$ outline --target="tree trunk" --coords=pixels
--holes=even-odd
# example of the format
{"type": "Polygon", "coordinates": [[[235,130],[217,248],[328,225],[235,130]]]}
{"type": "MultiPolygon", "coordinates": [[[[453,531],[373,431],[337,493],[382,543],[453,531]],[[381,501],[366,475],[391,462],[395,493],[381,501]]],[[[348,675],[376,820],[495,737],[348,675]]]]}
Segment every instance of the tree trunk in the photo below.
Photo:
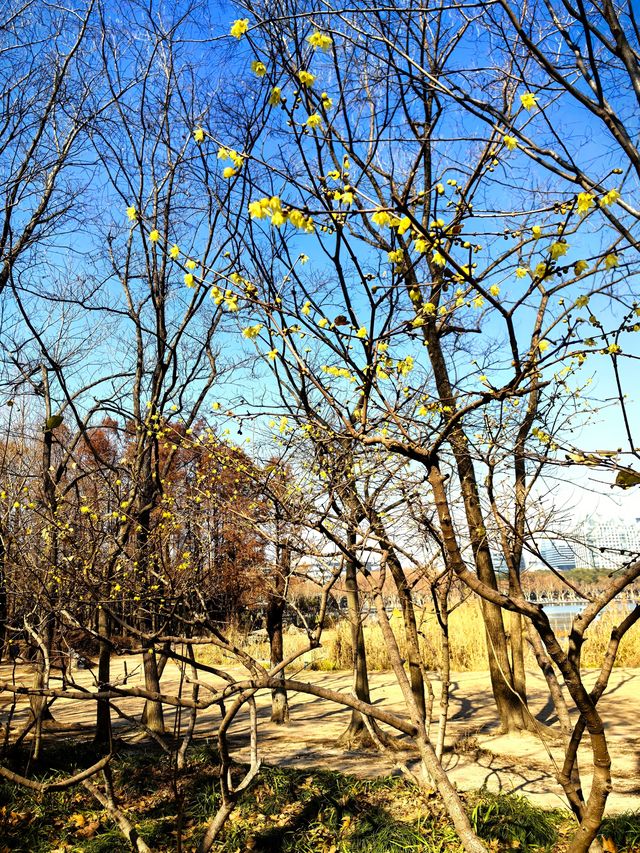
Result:
{"type": "MultiPolygon", "coordinates": [[[[502,729],[508,732],[524,728],[523,710],[520,699],[515,691],[501,607],[481,598],[481,605],[486,635],[492,689],[502,729]]],[[[428,479],[433,491],[447,561],[454,569],[464,565],[452,519],[444,481],[438,462],[434,459],[429,468],[428,479]]],[[[473,549],[479,579],[493,590],[497,590],[497,583],[486,541],[482,542],[482,537],[477,530],[473,549]]],[[[483,521],[478,501],[470,498],[466,516],[470,526],[473,520],[483,526],[483,521]]],[[[474,490],[468,483],[463,488],[463,493],[474,490]]]]}
{"type": "MultiPolygon", "coordinates": [[[[143,655],[143,663],[145,679],[145,689],[151,692],[160,693],[160,677],[157,658],[153,645],[149,645],[144,648],[143,655]]],[[[162,703],[158,700],[147,699],[143,710],[142,721],[144,725],[153,732],[157,734],[164,734],[165,729],[162,703]]]]}
{"type": "MultiPolygon", "coordinates": [[[[98,689],[102,690],[110,684],[110,668],[111,646],[108,641],[110,628],[108,615],[104,608],[99,607],[97,615],[97,629],[99,636],[98,677],[98,689]]],[[[111,750],[112,735],[110,705],[109,700],[99,699],[97,703],[96,718],[96,729],[94,741],[97,747],[106,752],[111,750]]]]}
{"type": "MultiPolygon", "coordinates": [[[[354,681],[355,697],[370,704],[370,697],[364,635],[361,618],[356,565],[352,559],[345,559],[345,588],[347,600],[348,614],[351,630],[354,681]]],[[[339,739],[337,744],[352,748],[361,745],[374,745],[367,729],[365,721],[361,713],[353,708],[349,726],[339,739]]],[[[349,533],[349,545],[355,548],[355,534],[349,533]]]]}
{"type": "Polygon", "coordinates": [[[411,591],[403,568],[391,543],[387,538],[383,523],[375,509],[369,513],[373,529],[382,547],[386,553],[386,564],[391,572],[399,599],[403,618],[410,678],[412,691],[423,721],[426,721],[425,683],[424,683],[417,625],[411,591]]]}
{"type": "MultiPolygon", "coordinates": [[[[269,592],[266,611],[266,624],[270,646],[270,664],[272,668],[281,663],[283,659],[283,615],[285,602],[284,598],[286,579],[290,572],[290,565],[291,559],[289,546],[278,543],[277,550],[276,570],[273,587],[269,592]]],[[[285,686],[272,689],[272,702],[271,721],[277,724],[286,724],[289,720],[289,706],[285,686]]],[[[279,675],[280,680],[285,677],[282,670],[279,675]]]]}

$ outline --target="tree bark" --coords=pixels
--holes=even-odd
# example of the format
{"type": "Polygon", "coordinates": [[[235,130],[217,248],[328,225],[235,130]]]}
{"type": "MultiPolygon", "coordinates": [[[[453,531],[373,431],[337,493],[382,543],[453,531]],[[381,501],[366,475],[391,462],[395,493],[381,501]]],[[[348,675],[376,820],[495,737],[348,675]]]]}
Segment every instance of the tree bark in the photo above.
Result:
{"type": "MultiPolygon", "coordinates": [[[[354,686],[354,691],[357,698],[370,704],[370,696],[365,643],[360,611],[360,601],[357,578],[357,567],[354,561],[347,558],[345,562],[345,588],[347,600],[348,616],[351,628],[354,686]]],[[[358,745],[373,745],[363,717],[359,710],[353,709],[350,722],[348,727],[338,740],[339,744],[352,748],[358,745]]],[[[349,547],[355,547],[355,534],[351,531],[348,535],[349,547]]]]}
{"type": "MultiPolygon", "coordinates": [[[[110,626],[108,614],[104,608],[99,607],[97,615],[97,629],[99,636],[98,675],[98,689],[102,690],[110,683],[110,669],[111,647],[108,639],[110,626]]],[[[108,699],[99,699],[97,703],[96,716],[96,730],[93,742],[102,750],[106,752],[111,752],[112,734],[110,704],[108,699]]]]}
{"type": "MultiPolygon", "coordinates": [[[[287,578],[290,572],[291,564],[291,556],[290,549],[286,544],[277,543],[276,571],[273,586],[269,591],[266,612],[266,624],[270,645],[270,662],[272,669],[283,661],[283,615],[285,603],[284,596],[287,578]]],[[[271,721],[277,724],[286,724],[289,720],[289,709],[286,689],[283,686],[272,688],[272,700],[271,721]]],[[[280,671],[280,679],[284,679],[284,672],[280,671]]]]}

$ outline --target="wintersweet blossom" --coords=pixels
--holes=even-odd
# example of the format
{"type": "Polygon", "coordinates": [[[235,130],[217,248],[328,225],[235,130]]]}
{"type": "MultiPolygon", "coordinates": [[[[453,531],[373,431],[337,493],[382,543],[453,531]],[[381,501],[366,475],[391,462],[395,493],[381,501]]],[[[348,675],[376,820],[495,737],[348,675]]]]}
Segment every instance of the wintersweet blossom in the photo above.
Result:
{"type": "Polygon", "coordinates": [[[238,19],[234,21],[230,29],[230,35],[238,39],[239,39],[247,32],[249,25],[249,19],[246,18],[242,19],[238,19]]]}
{"type": "Polygon", "coordinates": [[[614,203],[620,199],[620,194],[617,189],[611,189],[600,198],[599,203],[602,206],[607,206],[614,203]]]}
{"type": "Polygon", "coordinates": [[[520,96],[520,100],[522,105],[526,110],[531,111],[537,104],[537,96],[530,92],[526,92],[520,96]]]}
{"type": "Polygon", "coordinates": [[[307,37],[307,42],[315,49],[327,50],[332,45],[332,38],[328,35],[319,31],[316,31],[307,37]]]}
{"type": "Polygon", "coordinates": [[[315,75],[303,69],[298,71],[297,76],[300,83],[303,87],[308,88],[312,86],[315,80],[315,75]]]}
{"type": "Polygon", "coordinates": [[[582,192],[577,195],[577,207],[578,213],[585,216],[594,205],[594,196],[590,193],[586,192],[582,192]]]}

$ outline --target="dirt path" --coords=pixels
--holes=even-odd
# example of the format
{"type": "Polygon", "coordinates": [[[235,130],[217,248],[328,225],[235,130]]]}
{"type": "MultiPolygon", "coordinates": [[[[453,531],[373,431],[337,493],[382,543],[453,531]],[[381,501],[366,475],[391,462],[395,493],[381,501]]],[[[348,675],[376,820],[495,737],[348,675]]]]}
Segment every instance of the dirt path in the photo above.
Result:
{"type": "MultiPolygon", "coordinates": [[[[554,777],[554,762],[560,762],[561,752],[557,747],[546,747],[535,735],[502,736],[499,732],[487,673],[461,673],[454,676],[447,744],[464,743],[465,751],[448,751],[443,763],[460,790],[482,788],[519,793],[546,807],[564,807],[564,800],[554,777]]],[[[291,723],[283,727],[270,723],[270,697],[266,691],[258,695],[260,749],[264,762],[282,766],[309,767],[319,766],[368,777],[399,771],[394,758],[368,751],[346,752],[333,746],[348,724],[349,711],[318,698],[300,694],[291,695],[291,723]]],[[[640,809],[640,756],[638,752],[640,729],[638,702],[640,695],[640,670],[616,669],[598,707],[605,722],[613,763],[614,789],[609,799],[608,814],[640,809]]],[[[94,702],[57,699],[52,709],[58,722],[76,725],[89,736],[95,715],[94,702]]],[[[372,701],[402,714],[404,703],[392,673],[371,673],[372,701]]],[[[539,720],[550,725],[555,720],[542,679],[536,675],[529,676],[530,706],[539,720]]],[[[326,673],[305,671],[296,674],[297,679],[339,690],[348,690],[352,680],[348,672],[326,673]]],[[[139,658],[126,657],[113,660],[113,679],[124,679],[126,664],[129,685],[143,683],[139,658]]],[[[248,760],[248,732],[246,715],[240,715],[232,729],[232,744],[236,760],[248,760]]],[[[198,714],[197,737],[213,737],[221,714],[217,706],[198,714]]],[[[161,683],[168,694],[178,692],[180,677],[178,668],[169,662],[161,683]]],[[[117,706],[128,715],[139,715],[143,702],[133,697],[120,700],[117,706]]],[[[73,673],[78,684],[89,689],[96,687],[91,672],[85,670],[73,673]]],[[[125,739],[133,734],[130,724],[114,715],[114,730],[125,739]]],[[[13,725],[26,721],[28,714],[27,703],[20,699],[13,725]]],[[[0,692],[0,723],[5,721],[11,697],[0,692]]],[[[588,779],[589,753],[588,743],[581,748],[580,765],[588,779]]],[[[28,668],[20,667],[17,680],[27,686],[31,680],[28,668]]],[[[12,671],[9,665],[0,665],[0,681],[10,680],[12,671]]],[[[167,728],[175,726],[175,709],[166,709],[167,728]]],[[[410,765],[414,758],[403,752],[400,760],[410,765]]],[[[215,677],[204,679],[217,686],[215,677]]],[[[438,696],[437,679],[433,686],[438,696]]]]}

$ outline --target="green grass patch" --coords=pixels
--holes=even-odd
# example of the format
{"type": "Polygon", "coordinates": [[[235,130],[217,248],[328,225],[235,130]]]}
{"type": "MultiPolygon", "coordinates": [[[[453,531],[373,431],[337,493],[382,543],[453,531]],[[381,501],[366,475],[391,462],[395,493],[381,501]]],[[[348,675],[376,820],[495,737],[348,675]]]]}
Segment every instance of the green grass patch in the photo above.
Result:
{"type": "MultiPolygon", "coordinates": [[[[235,853],[239,850],[257,853],[423,853],[463,853],[458,837],[436,794],[419,790],[401,776],[368,780],[324,770],[265,768],[232,814],[215,849],[219,853],[235,853]]],[[[219,805],[216,751],[205,743],[196,743],[191,751],[187,768],[179,774],[170,758],[151,749],[123,749],[113,760],[112,769],[120,806],[148,844],[160,853],[176,850],[176,825],[181,819],[184,851],[195,849],[208,821],[219,805]]],[[[43,796],[4,782],[0,786],[0,849],[18,853],[127,853],[131,848],[89,792],[80,787],[43,796]]],[[[465,797],[472,825],[491,851],[519,850],[523,853],[562,853],[576,825],[567,811],[543,811],[520,796],[480,792],[465,797]]],[[[44,756],[54,769],[38,774],[42,779],[88,766],[96,757],[89,746],[58,745],[44,756]]],[[[605,820],[601,835],[612,839],[621,853],[640,850],[640,814],[627,814],[605,820]]],[[[14,756],[13,767],[23,772],[27,756],[14,756]]]]}

